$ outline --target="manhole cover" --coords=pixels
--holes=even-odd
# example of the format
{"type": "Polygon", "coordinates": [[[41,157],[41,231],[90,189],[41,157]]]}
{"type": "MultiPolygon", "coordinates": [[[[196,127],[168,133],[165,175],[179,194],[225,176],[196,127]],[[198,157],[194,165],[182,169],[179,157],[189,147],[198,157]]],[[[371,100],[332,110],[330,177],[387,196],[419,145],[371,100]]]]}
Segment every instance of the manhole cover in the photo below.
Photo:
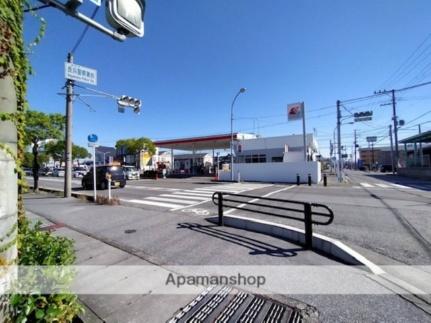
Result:
{"type": "Polygon", "coordinates": [[[218,286],[216,287],[210,287],[196,297],[193,301],[182,308],[167,322],[172,323],[176,323],[191,322],[195,323],[214,322],[218,323],[247,322],[303,322],[302,316],[298,310],[280,302],[258,295],[252,294],[232,288],[228,286],[218,286]]]}
{"type": "Polygon", "coordinates": [[[137,231],[134,229],[128,229],[123,232],[127,234],[135,233],[137,231]]]}

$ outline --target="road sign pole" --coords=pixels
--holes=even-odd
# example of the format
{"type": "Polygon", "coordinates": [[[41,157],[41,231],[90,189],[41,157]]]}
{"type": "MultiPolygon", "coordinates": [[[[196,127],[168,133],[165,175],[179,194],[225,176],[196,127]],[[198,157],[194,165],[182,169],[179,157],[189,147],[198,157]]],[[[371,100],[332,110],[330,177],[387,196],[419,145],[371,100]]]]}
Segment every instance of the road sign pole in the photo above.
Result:
{"type": "Polygon", "coordinates": [[[305,116],[305,106],[303,102],[302,104],[302,112],[303,130],[303,138],[304,156],[304,162],[308,161],[307,160],[307,152],[306,137],[306,133],[305,116]]]}
{"type": "Polygon", "coordinates": [[[342,181],[342,177],[341,158],[341,114],[340,107],[341,103],[338,99],[336,104],[337,106],[337,137],[338,145],[337,149],[338,155],[338,161],[337,165],[338,171],[338,181],[340,182],[342,181]]]}
{"type": "Polygon", "coordinates": [[[97,195],[96,170],[96,145],[94,142],[93,147],[93,190],[94,202],[97,202],[97,195]]]}
{"type": "MultiPolygon", "coordinates": [[[[73,105],[73,93],[74,81],[70,79],[67,79],[66,84],[66,118],[65,141],[66,146],[65,149],[65,159],[66,163],[65,167],[64,188],[64,197],[71,197],[72,168],[72,127],[73,105]]],[[[69,63],[73,63],[73,57],[72,53],[68,53],[67,62],[69,63]]]]}

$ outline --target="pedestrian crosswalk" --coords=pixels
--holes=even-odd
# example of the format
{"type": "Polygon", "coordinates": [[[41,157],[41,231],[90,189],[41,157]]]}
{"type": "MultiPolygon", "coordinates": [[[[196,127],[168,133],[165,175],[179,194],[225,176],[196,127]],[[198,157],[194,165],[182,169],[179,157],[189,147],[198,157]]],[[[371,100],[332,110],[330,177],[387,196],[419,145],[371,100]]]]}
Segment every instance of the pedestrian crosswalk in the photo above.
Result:
{"type": "Polygon", "coordinates": [[[140,199],[122,200],[124,201],[142,205],[155,206],[164,208],[168,208],[172,210],[177,210],[194,206],[210,201],[214,192],[239,193],[271,186],[271,184],[245,183],[231,183],[227,184],[212,185],[208,187],[192,189],[183,189],[167,190],[162,194],[147,197],[140,199]]]}
{"type": "Polygon", "coordinates": [[[404,185],[393,183],[374,183],[376,182],[370,183],[364,182],[357,185],[353,186],[353,188],[369,188],[390,189],[404,189],[408,190],[415,189],[426,190],[430,190],[431,188],[431,184],[424,184],[420,185],[416,184],[408,185],[404,185]]]}

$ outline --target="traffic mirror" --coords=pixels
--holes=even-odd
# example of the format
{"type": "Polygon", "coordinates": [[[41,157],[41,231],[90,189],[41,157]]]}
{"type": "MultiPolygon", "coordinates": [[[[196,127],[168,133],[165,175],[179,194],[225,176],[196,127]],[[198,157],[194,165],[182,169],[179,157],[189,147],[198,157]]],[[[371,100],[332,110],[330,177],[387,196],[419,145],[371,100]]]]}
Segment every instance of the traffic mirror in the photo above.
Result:
{"type": "Polygon", "coordinates": [[[106,14],[107,20],[110,25],[117,30],[117,32],[126,36],[134,36],[143,37],[144,33],[144,22],[145,4],[145,0],[106,0],[106,14]]]}

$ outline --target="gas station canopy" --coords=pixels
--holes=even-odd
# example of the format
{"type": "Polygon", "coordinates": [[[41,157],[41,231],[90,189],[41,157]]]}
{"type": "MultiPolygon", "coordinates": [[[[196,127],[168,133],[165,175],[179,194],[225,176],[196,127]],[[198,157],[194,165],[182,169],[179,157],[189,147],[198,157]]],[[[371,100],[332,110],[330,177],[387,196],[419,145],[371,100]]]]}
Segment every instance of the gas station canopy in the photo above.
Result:
{"type": "MultiPolygon", "coordinates": [[[[181,138],[177,139],[156,141],[154,143],[156,147],[161,148],[165,148],[177,150],[192,151],[204,150],[219,149],[228,149],[230,146],[231,134],[221,134],[219,135],[203,136],[199,137],[181,138]]],[[[236,140],[238,133],[233,133],[233,139],[236,140]]]]}
{"type": "Polygon", "coordinates": [[[431,131],[427,131],[417,135],[415,135],[399,141],[399,142],[404,144],[415,143],[431,143],[431,131]]]}

